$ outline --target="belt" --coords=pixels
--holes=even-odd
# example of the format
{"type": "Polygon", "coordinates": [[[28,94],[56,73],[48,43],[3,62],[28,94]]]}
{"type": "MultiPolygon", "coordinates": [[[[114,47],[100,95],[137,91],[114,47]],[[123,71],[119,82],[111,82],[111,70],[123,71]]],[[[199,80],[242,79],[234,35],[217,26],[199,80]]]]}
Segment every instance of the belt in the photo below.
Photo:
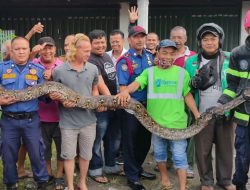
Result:
{"type": "Polygon", "coordinates": [[[11,118],[18,120],[29,119],[31,119],[37,112],[35,111],[33,112],[3,112],[3,115],[8,117],[11,118]]]}

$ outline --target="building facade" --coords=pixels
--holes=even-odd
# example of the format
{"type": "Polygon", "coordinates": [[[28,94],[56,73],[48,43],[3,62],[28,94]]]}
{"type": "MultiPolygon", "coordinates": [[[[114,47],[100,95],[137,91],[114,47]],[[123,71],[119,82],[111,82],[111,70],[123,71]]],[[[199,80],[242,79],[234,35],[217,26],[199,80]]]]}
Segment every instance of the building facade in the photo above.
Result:
{"type": "Polygon", "coordinates": [[[188,44],[192,49],[196,50],[196,30],[202,23],[209,22],[214,22],[220,25],[224,29],[226,38],[225,39],[224,49],[229,51],[234,47],[243,42],[245,38],[244,31],[242,27],[242,20],[246,12],[250,7],[250,1],[234,0],[193,0],[189,1],[173,0],[164,1],[160,0],[139,0],[135,1],[109,0],[104,1],[98,0],[93,0],[89,1],[83,0],[21,0],[10,0],[1,2],[0,13],[0,29],[5,30],[14,30],[16,35],[25,35],[34,24],[40,22],[45,26],[45,30],[41,35],[37,34],[30,40],[33,46],[41,36],[52,36],[56,41],[59,55],[63,53],[63,42],[66,35],[81,32],[88,34],[92,29],[104,29],[108,35],[111,30],[121,28],[127,35],[128,21],[128,10],[130,6],[138,5],[140,20],[138,22],[145,26],[149,32],[155,32],[159,35],[161,39],[168,38],[170,29],[177,25],[183,26],[187,29],[188,39],[188,44]]]}

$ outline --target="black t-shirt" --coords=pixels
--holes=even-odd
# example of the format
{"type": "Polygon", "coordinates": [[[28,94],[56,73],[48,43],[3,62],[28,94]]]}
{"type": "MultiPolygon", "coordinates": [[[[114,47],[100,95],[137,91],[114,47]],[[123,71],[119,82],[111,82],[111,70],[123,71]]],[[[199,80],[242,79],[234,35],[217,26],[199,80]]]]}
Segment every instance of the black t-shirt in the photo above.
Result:
{"type": "Polygon", "coordinates": [[[90,57],[89,57],[88,61],[93,64],[96,65],[99,71],[99,74],[101,74],[104,80],[104,81],[108,88],[111,94],[113,95],[117,94],[117,87],[116,70],[114,65],[111,59],[108,54],[104,53],[104,55],[102,56],[91,53],[90,57]]]}

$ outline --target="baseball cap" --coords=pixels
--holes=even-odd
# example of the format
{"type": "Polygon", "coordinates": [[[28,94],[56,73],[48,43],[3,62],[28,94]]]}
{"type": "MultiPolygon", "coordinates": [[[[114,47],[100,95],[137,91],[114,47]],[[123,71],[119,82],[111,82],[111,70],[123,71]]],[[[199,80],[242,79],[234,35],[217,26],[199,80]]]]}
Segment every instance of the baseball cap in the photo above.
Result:
{"type": "Polygon", "coordinates": [[[166,47],[174,47],[172,48],[177,49],[176,44],[176,43],[168,39],[166,39],[162,40],[159,44],[158,49],[166,47]]]}
{"type": "Polygon", "coordinates": [[[128,37],[137,35],[138,34],[142,34],[146,35],[146,32],[144,28],[140,26],[135,26],[133,27],[129,30],[129,32],[128,37]]]}
{"type": "Polygon", "coordinates": [[[46,43],[48,45],[55,46],[55,42],[53,38],[48,36],[46,37],[42,37],[38,40],[38,44],[42,45],[42,44],[46,43]]]}

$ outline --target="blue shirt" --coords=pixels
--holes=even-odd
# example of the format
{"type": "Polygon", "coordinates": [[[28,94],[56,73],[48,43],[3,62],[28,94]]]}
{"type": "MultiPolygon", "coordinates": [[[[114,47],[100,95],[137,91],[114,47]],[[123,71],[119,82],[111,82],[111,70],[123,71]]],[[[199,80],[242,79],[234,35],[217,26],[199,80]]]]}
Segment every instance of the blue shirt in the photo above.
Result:
{"type": "MultiPolygon", "coordinates": [[[[123,54],[128,57],[132,65],[133,70],[133,74],[132,75],[129,73],[129,69],[125,58],[123,58],[117,62],[117,73],[118,81],[120,86],[124,85],[127,86],[134,81],[136,77],[140,75],[145,69],[153,65],[153,58],[152,54],[144,49],[142,50],[142,54],[137,54],[135,50],[133,49],[129,49],[127,53],[123,54]]],[[[146,88],[143,90],[138,91],[138,90],[131,94],[131,97],[139,101],[145,101],[147,98],[147,92],[146,88]]]]}
{"type": "MultiPolygon", "coordinates": [[[[0,83],[3,88],[10,90],[20,90],[44,82],[43,76],[44,68],[40,64],[36,64],[29,61],[26,65],[24,69],[20,71],[17,65],[11,60],[9,61],[3,62],[0,66],[0,83]]],[[[34,99],[29,101],[23,102],[19,102],[6,106],[2,106],[3,111],[12,112],[28,112],[37,111],[38,109],[38,99],[34,99]]]]}

